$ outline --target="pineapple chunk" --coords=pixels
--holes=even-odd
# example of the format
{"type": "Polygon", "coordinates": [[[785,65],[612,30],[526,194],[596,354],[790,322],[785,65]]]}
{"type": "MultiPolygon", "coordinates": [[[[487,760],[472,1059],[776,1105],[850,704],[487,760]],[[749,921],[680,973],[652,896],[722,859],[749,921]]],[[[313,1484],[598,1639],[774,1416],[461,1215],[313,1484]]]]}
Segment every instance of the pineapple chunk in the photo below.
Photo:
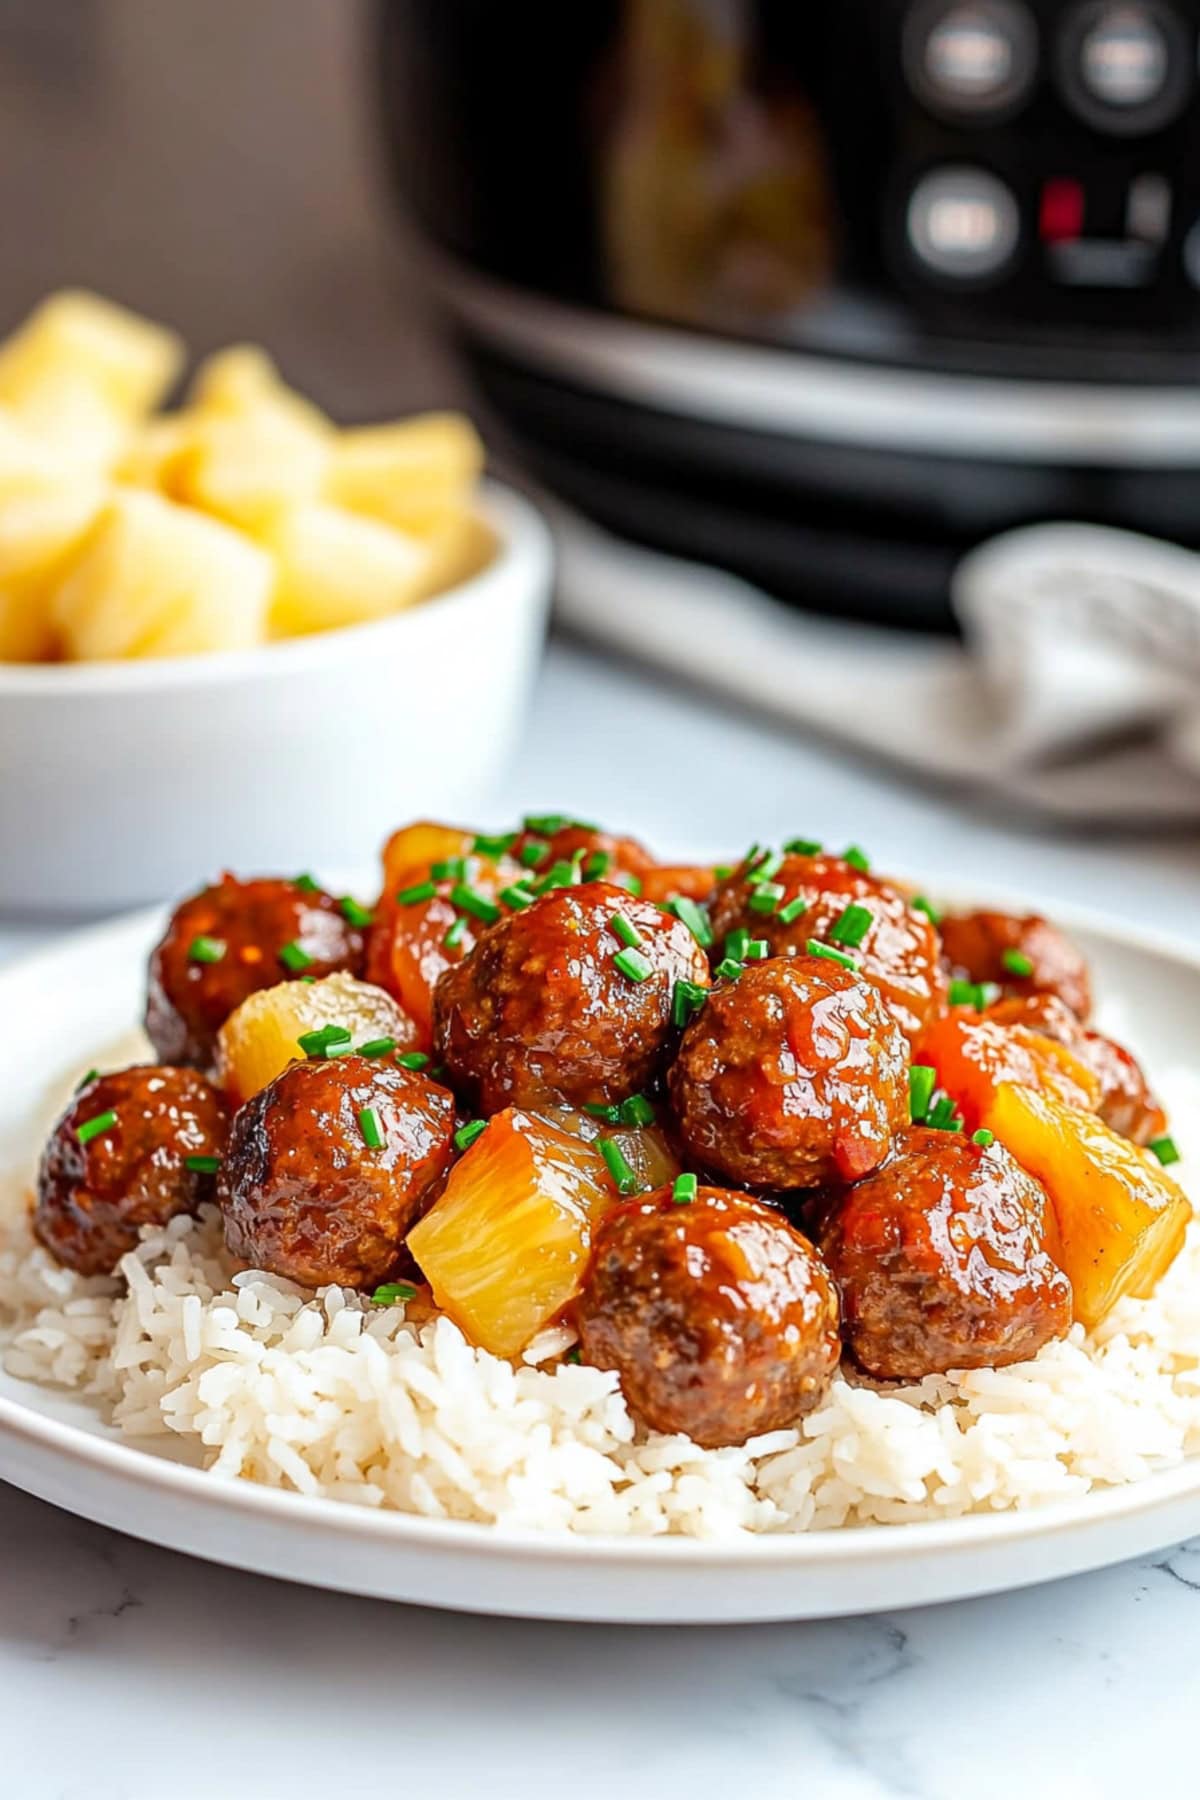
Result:
{"type": "Polygon", "coordinates": [[[410,871],[426,871],[436,861],[469,855],[476,835],[472,832],[430,821],[418,821],[397,830],[388,840],[383,851],[384,887],[388,889],[398,886],[410,871]]]}
{"type": "Polygon", "coordinates": [[[130,422],[157,407],[177,377],[184,358],[183,342],[175,333],[107,300],[83,291],[65,290],[43,301],[15,333],[0,345],[0,400],[25,412],[44,390],[87,389],[103,399],[117,417],[130,422]]]}
{"type": "Polygon", "coordinates": [[[1001,1083],[1020,1084],[1046,1093],[1067,1106],[1094,1111],[1099,1107],[1100,1085],[1095,1075],[1060,1043],[1023,1025],[1010,1025],[956,1008],[936,1022],[922,1039],[917,1060],[933,1066],[943,1089],[957,1104],[968,1131],[991,1121],[987,1117],[1001,1083]]]}
{"type": "Polygon", "coordinates": [[[202,363],[191,384],[189,398],[197,413],[230,417],[271,417],[320,437],[330,437],[334,428],[319,408],[284,383],[273,360],[261,348],[251,345],[234,345],[214,354],[202,363]]]}
{"type": "Polygon", "coordinates": [[[530,1114],[510,1108],[496,1115],[452,1170],[441,1196],[408,1236],[407,1245],[431,1287],[438,1306],[458,1324],[472,1343],[502,1357],[519,1354],[543,1326],[553,1320],[579,1291],[590,1251],[592,1228],[617,1198],[603,1161],[590,1146],[530,1114]]]}
{"type": "Polygon", "coordinates": [[[85,660],[169,656],[252,647],[262,641],[273,575],[270,557],[231,528],[179,507],[153,493],[119,488],[108,502],[79,552],[50,591],[49,614],[68,656],[85,660]]]}
{"type": "Polygon", "coordinates": [[[390,615],[420,597],[428,553],[420,543],[384,525],[332,506],[314,504],[296,508],[282,515],[265,538],[277,558],[278,574],[271,606],[271,630],[274,637],[288,637],[337,628],[390,615]]]}
{"type": "Polygon", "coordinates": [[[428,559],[421,597],[431,596],[459,585],[479,574],[493,561],[497,548],[497,537],[484,521],[468,512],[434,532],[427,540],[428,559]]]}
{"type": "Polygon", "coordinates": [[[0,583],[0,663],[38,662],[52,659],[55,649],[55,638],[44,607],[24,586],[9,588],[0,583]]]}
{"type": "Polygon", "coordinates": [[[306,1053],[297,1042],[301,1035],[330,1024],[349,1030],[353,1047],[392,1037],[401,1051],[410,1047],[414,1037],[413,1023],[394,1000],[381,989],[341,972],[314,982],[290,981],[253,993],[235,1009],[219,1031],[216,1056],[218,1082],[238,1107],[306,1053]]]}
{"type": "Polygon", "coordinates": [[[406,421],[347,430],[339,434],[334,443],[326,483],[326,497],[337,505],[423,537],[431,537],[454,526],[467,509],[483,465],[483,445],[469,420],[454,413],[434,413],[406,421]]]}
{"type": "Polygon", "coordinates": [[[1192,1210],[1189,1201],[1152,1155],[1119,1135],[1091,1113],[1070,1107],[1034,1088],[1005,1083],[999,1087],[984,1121],[1017,1160],[1043,1183],[1051,1199],[1055,1222],[1047,1247],[1072,1284],[1075,1317],[1089,1328],[1099,1323],[1123,1295],[1147,1298],[1181,1249],[1192,1210]]]}
{"type": "Polygon", "coordinates": [[[212,417],[194,422],[189,441],[171,458],[167,472],[172,497],[234,523],[254,535],[268,532],[280,512],[317,497],[328,455],[323,436],[291,421],[285,413],[265,412],[244,417],[212,417]]]}
{"type": "Polygon", "coordinates": [[[181,458],[194,444],[197,423],[191,413],[182,411],[151,419],[136,429],[126,442],[111,471],[114,480],[132,485],[156,490],[173,499],[178,499],[176,469],[181,458]]]}

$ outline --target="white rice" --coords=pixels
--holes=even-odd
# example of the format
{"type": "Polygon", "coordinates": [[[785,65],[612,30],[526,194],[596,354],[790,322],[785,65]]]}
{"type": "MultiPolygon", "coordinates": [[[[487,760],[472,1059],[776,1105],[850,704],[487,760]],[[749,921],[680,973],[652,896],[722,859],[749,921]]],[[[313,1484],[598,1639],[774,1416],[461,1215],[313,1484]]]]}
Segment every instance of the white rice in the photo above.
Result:
{"type": "MultiPolygon", "coordinates": [[[[821,1407],[796,1430],[775,1432],[734,1450],[703,1451],[683,1437],[644,1436],[630,1419],[615,1376],[560,1360],[572,1339],[561,1329],[544,1333],[516,1366],[470,1347],[453,1324],[416,1304],[380,1310],[351,1291],[331,1287],[314,1294],[258,1272],[230,1274],[215,1211],[149,1233],[113,1279],[83,1278],[57,1267],[30,1237],[25,1186],[15,1184],[0,1225],[0,1340],[9,1374],[85,1395],[124,1434],[189,1456],[220,1478],[241,1478],[367,1506],[554,1531],[719,1538],[877,1522],[900,1522],[1030,1506],[1140,1479],[1200,1452],[1200,1224],[1151,1302],[1124,1302],[1091,1338],[1079,1327],[1022,1366],[952,1375],[882,1392],[838,1376],[821,1407]]],[[[1167,1087],[1181,1144],[1200,1115],[1200,1081],[1186,1076],[1167,1087]]]]}

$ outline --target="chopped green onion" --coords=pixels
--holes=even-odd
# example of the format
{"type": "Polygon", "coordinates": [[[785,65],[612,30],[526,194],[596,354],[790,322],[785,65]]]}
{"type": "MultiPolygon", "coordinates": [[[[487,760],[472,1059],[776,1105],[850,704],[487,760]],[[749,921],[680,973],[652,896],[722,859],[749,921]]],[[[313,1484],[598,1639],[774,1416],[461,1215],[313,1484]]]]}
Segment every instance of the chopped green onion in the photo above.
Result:
{"type": "Polygon", "coordinates": [[[860,872],[865,873],[869,871],[870,867],[869,859],[859,846],[851,844],[842,852],[842,860],[860,872]]]}
{"type": "Polygon", "coordinates": [[[461,1151],[467,1150],[483,1133],[487,1128],[487,1120],[479,1119],[463,1125],[454,1133],[454,1145],[461,1151]]]}
{"type": "Polygon", "coordinates": [[[789,925],[804,914],[808,909],[808,900],[803,896],[797,896],[780,908],[777,916],[781,923],[789,925]]]}
{"type": "Polygon", "coordinates": [[[747,876],[748,885],[755,886],[772,879],[781,867],[784,859],[782,852],[777,851],[760,853],[755,864],[747,876]]]}
{"type": "Polygon", "coordinates": [[[850,948],[857,948],[871,927],[874,916],[870,908],[858,903],[850,903],[829,929],[829,940],[850,948]]]}
{"type": "Polygon", "coordinates": [[[582,1363],[582,1354],[577,1344],[567,1351],[562,1360],[567,1364],[578,1365],[582,1363]]]}
{"type": "Polygon", "coordinates": [[[645,941],[643,936],[633,923],[620,914],[613,914],[609,921],[609,928],[622,944],[628,947],[641,946],[645,941]]]}
{"type": "Polygon", "coordinates": [[[523,844],[518,852],[518,859],[525,868],[536,869],[550,852],[550,845],[540,839],[532,838],[523,844]]]}
{"type": "Polygon", "coordinates": [[[675,1205],[686,1205],[692,1203],[696,1198],[698,1190],[698,1177],[693,1173],[685,1173],[680,1175],[675,1179],[672,1190],[672,1200],[675,1205]]]}
{"type": "Polygon", "coordinates": [[[785,843],[784,849],[787,854],[808,857],[818,855],[823,847],[819,841],[796,838],[785,843]]]}
{"type": "Polygon", "coordinates": [[[322,1027],[301,1034],[296,1041],[308,1058],[325,1058],[347,1053],[351,1046],[351,1032],[344,1027],[334,1024],[327,1024],[322,1027]]]}
{"type": "Polygon", "coordinates": [[[692,1018],[701,1011],[708,997],[708,990],[704,987],[685,979],[676,980],[673,992],[672,1009],[672,1022],[679,1029],[685,1028],[692,1018]]]}
{"type": "Polygon", "coordinates": [[[320,886],[310,873],[303,873],[294,877],[292,885],[302,892],[310,894],[320,892],[320,886]]]}
{"type": "Polygon", "coordinates": [[[433,862],[430,867],[431,877],[436,881],[446,880],[461,881],[466,877],[466,860],[461,854],[433,862]]]}
{"type": "Polygon", "coordinates": [[[338,903],[342,915],[351,926],[357,928],[365,928],[373,924],[373,913],[349,895],[342,897],[338,903]]]}
{"type": "Polygon", "coordinates": [[[738,979],[744,971],[745,965],[743,960],[727,956],[715,968],[714,973],[717,978],[734,981],[738,979]]]}
{"type": "Polygon", "coordinates": [[[641,1191],[641,1182],[637,1174],[628,1162],[617,1143],[611,1139],[600,1139],[599,1149],[619,1194],[626,1196],[634,1195],[641,1191]]]}
{"type": "Polygon", "coordinates": [[[501,909],[498,905],[476,889],[462,882],[457,882],[452,889],[450,897],[453,904],[468,913],[486,923],[493,923],[501,917],[501,909]]]}
{"type": "Polygon", "coordinates": [[[314,975],[308,974],[299,977],[299,981],[304,984],[315,984],[317,979],[314,975]]]}
{"type": "Polygon", "coordinates": [[[786,892],[784,885],[773,881],[764,881],[756,885],[748,900],[749,908],[757,913],[772,914],[776,911],[786,892]]]}
{"type": "Polygon", "coordinates": [[[910,905],[912,909],[925,915],[934,926],[938,926],[941,922],[943,915],[924,895],[918,895],[911,898],[910,905]]]}
{"type": "Polygon", "coordinates": [[[539,896],[552,890],[577,885],[581,879],[581,862],[582,852],[578,858],[556,861],[546,873],[540,877],[535,885],[534,892],[539,896]]]}
{"type": "Polygon", "coordinates": [[[727,935],[724,946],[724,955],[735,960],[743,960],[751,938],[750,930],[746,927],[737,927],[727,935]]]}
{"type": "Polygon", "coordinates": [[[94,1080],[98,1078],[100,1073],[98,1069],[92,1068],[87,1071],[79,1080],[76,1085],[76,1092],[78,1092],[87,1086],[94,1080]]]}
{"type": "Polygon", "coordinates": [[[374,1150],[383,1149],[385,1142],[384,1135],[375,1108],[365,1107],[358,1112],[358,1123],[363,1140],[367,1147],[374,1150]]]}
{"type": "Polygon", "coordinates": [[[465,915],[461,914],[455,918],[443,937],[443,946],[450,949],[457,948],[462,942],[469,927],[469,921],[465,915]]]}
{"type": "Polygon", "coordinates": [[[632,897],[641,897],[643,890],[643,882],[639,877],[633,874],[622,875],[617,884],[624,887],[632,897]]]}
{"type": "MultiPolygon", "coordinates": [[[[370,1058],[386,1055],[393,1051],[396,1047],[396,1041],[394,1037],[387,1036],[371,1040],[359,1046],[358,1054],[370,1058]]],[[[421,1067],[428,1058],[423,1056],[421,1063],[413,1064],[400,1059],[405,1067],[421,1067]]]]}
{"type": "Polygon", "coordinates": [[[708,915],[698,903],[686,896],[675,895],[667,903],[667,910],[685,924],[702,948],[709,948],[713,942],[713,934],[708,915]]]}
{"type": "Polygon", "coordinates": [[[620,1123],[630,1127],[644,1127],[655,1123],[656,1113],[653,1105],[643,1094],[636,1094],[623,1101],[618,1109],[620,1123]]]}
{"type": "Polygon", "coordinates": [[[621,1115],[621,1107],[617,1104],[585,1103],[583,1110],[591,1116],[610,1124],[619,1124],[621,1115]]]}
{"type": "Polygon", "coordinates": [[[1150,1141],[1148,1147],[1162,1166],[1168,1166],[1181,1160],[1181,1154],[1173,1138],[1166,1134],[1150,1141]]]}
{"type": "Polygon", "coordinates": [[[964,1122],[957,1113],[955,1102],[948,1095],[942,1094],[935,1100],[924,1121],[925,1125],[931,1129],[952,1132],[962,1131],[964,1122]]]}
{"type": "Polygon", "coordinates": [[[746,947],[743,960],[748,961],[767,960],[770,954],[770,947],[767,939],[758,938],[750,940],[746,947]]]}
{"type": "Polygon", "coordinates": [[[981,1012],[986,1004],[984,984],[957,978],[950,981],[948,998],[951,1006],[969,1006],[981,1012]]]}
{"type": "Polygon", "coordinates": [[[80,1144],[85,1145],[94,1138],[110,1129],[117,1121],[116,1111],[108,1110],[77,1126],[76,1135],[80,1144]]]}
{"type": "Polygon", "coordinates": [[[855,958],[816,939],[808,939],[806,949],[808,954],[838,963],[841,967],[857,972],[858,964],[855,958]]]}
{"type": "Polygon", "coordinates": [[[561,814],[547,814],[545,815],[529,815],[524,818],[523,824],[526,831],[552,837],[558,833],[570,829],[596,833],[600,828],[592,823],[561,814]]]}
{"type": "Polygon", "coordinates": [[[639,948],[627,947],[614,955],[612,960],[616,968],[630,981],[636,984],[648,979],[654,972],[654,965],[639,948]]]}
{"type": "Polygon", "coordinates": [[[204,964],[214,964],[220,962],[226,954],[227,946],[224,940],[206,935],[198,935],[192,940],[187,953],[188,960],[204,964]]]}
{"type": "Polygon", "coordinates": [[[586,880],[600,880],[604,879],[612,865],[613,859],[611,852],[601,850],[597,850],[588,855],[583,865],[583,873],[586,880]]]}
{"type": "Polygon", "coordinates": [[[279,961],[292,972],[298,973],[311,967],[314,959],[296,940],[291,940],[280,948],[278,953],[279,961]]]}
{"type": "Polygon", "coordinates": [[[722,882],[728,879],[733,872],[733,866],[726,864],[719,864],[714,867],[713,872],[714,878],[716,882],[722,882]]]}
{"type": "Polygon", "coordinates": [[[184,1158],[184,1165],[186,1169],[192,1172],[207,1174],[214,1174],[219,1171],[221,1164],[221,1158],[216,1155],[190,1155],[184,1158]]]}
{"type": "Polygon", "coordinates": [[[500,900],[513,911],[521,910],[532,904],[536,896],[522,881],[512,884],[501,891],[500,900]]]}
{"type": "MultiPolygon", "coordinates": [[[[431,1059],[427,1053],[416,1051],[402,1053],[396,1059],[397,1065],[411,1071],[421,1071],[428,1067],[431,1059]]],[[[365,1046],[360,1054],[372,1054],[372,1046],[365,1046]]]]}
{"type": "Polygon", "coordinates": [[[920,1123],[925,1119],[932,1101],[936,1085],[936,1070],[928,1065],[911,1065],[909,1072],[909,1114],[911,1122],[920,1123]]]}
{"type": "Polygon", "coordinates": [[[472,846],[473,851],[494,861],[504,855],[513,847],[519,834],[514,831],[494,836],[482,834],[475,837],[472,846]]]}
{"type": "Polygon", "coordinates": [[[395,897],[398,904],[404,906],[416,904],[436,897],[437,890],[435,883],[431,880],[425,880],[397,892],[395,897]]]}
{"type": "Polygon", "coordinates": [[[415,1298],[418,1290],[412,1284],[404,1282],[384,1283],[376,1288],[369,1298],[372,1305],[384,1307],[406,1303],[415,1298]]]}
{"type": "Polygon", "coordinates": [[[976,1146],[982,1149],[990,1148],[995,1142],[994,1134],[986,1128],[980,1128],[973,1133],[971,1141],[976,1146]]]}
{"type": "Polygon", "coordinates": [[[1004,968],[1007,972],[1019,978],[1026,978],[1032,975],[1034,967],[1033,960],[1029,954],[1014,947],[1009,947],[1002,952],[1001,961],[1004,968]]]}

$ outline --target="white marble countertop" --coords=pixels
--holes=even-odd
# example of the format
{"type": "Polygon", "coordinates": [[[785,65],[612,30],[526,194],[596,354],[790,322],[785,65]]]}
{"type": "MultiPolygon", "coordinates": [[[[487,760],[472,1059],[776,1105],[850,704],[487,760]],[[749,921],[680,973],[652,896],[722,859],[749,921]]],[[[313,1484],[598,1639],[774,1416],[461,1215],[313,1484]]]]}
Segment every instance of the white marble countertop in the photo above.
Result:
{"type": "MultiPolygon", "coordinates": [[[[430,1613],[291,1588],[145,1547],[0,1486],[0,1795],[5,1800],[258,1800],[373,1792],[588,1800],[614,1794],[670,1800],[722,1792],[842,1800],[1033,1796],[1194,1796],[1200,1788],[1193,1743],[1200,1673],[1200,1545],[1052,1587],[925,1611],[814,1625],[672,1630],[525,1624],[430,1613]]],[[[1200,845],[1184,840],[1107,841],[1035,834],[1025,822],[999,819],[561,647],[553,652],[523,752],[493,812],[562,805],[600,815],[665,847],[735,845],[788,832],[864,842],[880,861],[1023,889],[1199,937],[1200,845]]],[[[0,957],[49,936],[43,925],[0,922],[0,957]]]]}

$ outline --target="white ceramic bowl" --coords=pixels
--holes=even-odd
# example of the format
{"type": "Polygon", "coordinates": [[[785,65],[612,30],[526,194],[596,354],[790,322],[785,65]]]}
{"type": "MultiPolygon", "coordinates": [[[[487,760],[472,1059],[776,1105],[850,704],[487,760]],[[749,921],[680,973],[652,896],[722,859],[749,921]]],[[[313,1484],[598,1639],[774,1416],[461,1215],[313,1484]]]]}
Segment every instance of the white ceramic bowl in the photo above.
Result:
{"type": "Polygon", "coordinates": [[[223,866],[246,872],[356,864],[408,815],[472,816],[501,772],[523,717],[546,625],[552,567],[549,533],[535,509],[511,491],[488,483],[481,511],[498,536],[497,557],[478,577],[381,622],[277,643],[252,651],[143,662],[38,666],[0,665],[0,908],[61,912],[109,910],[190,890],[223,866]]]}

